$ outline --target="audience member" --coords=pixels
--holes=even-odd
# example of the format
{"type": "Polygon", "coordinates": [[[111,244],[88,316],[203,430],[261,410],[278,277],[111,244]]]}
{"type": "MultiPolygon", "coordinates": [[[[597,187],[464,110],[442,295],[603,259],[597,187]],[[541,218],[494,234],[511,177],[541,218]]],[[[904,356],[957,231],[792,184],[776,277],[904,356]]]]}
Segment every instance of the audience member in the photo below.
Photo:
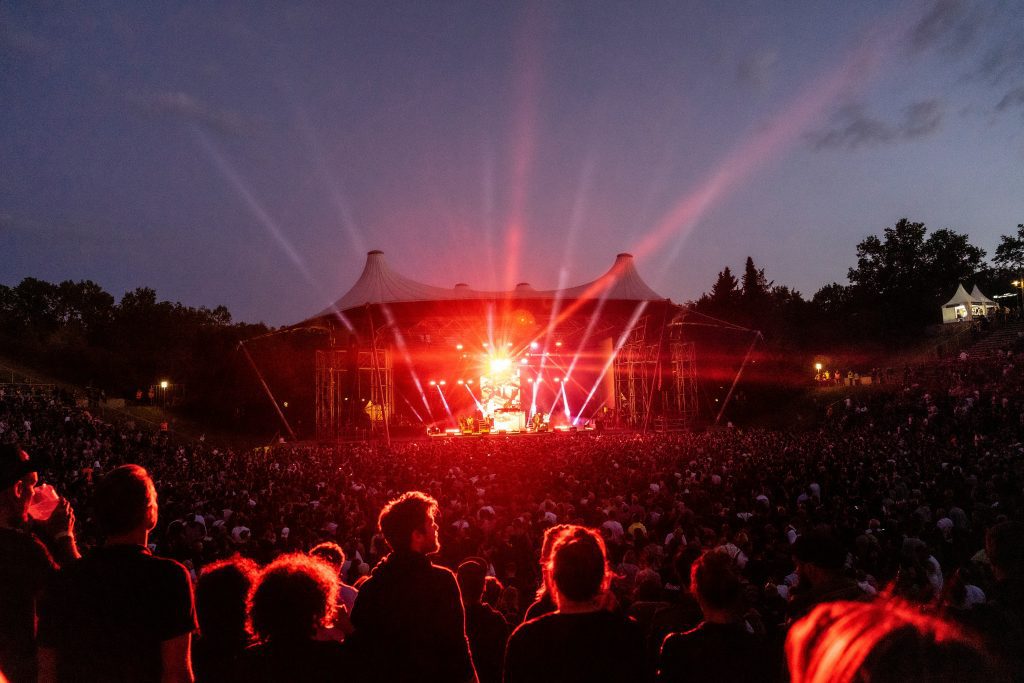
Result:
{"type": "Polygon", "coordinates": [[[733,559],[719,549],[706,552],[693,564],[690,585],[703,614],[703,621],[690,631],[668,635],[662,647],[659,661],[658,680],[704,682],[725,681],[750,682],[774,680],[782,663],[773,661],[766,643],[754,634],[744,619],[743,586],[733,567],[733,559]]]}
{"type": "Polygon", "coordinates": [[[336,610],[338,579],[329,565],[301,553],[281,555],[261,571],[249,596],[248,612],[252,632],[258,642],[245,650],[239,660],[236,675],[229,679],[258,683],[313,683],[340,680],[348,674],[343,646],[331,640],[321,641],[314,638],[318,627],[330,625],[336,610]]]}
{"type": "Polygon", "coordinates": [[[501,683],[504,653],[508,635],[508,625],[500,612],[486,604],[482,600],[487,568],[486,562],[479,558],[469,558],[460,564],[457,571],[457,579],[462,596],[466,617],[466,632],[473,661],[480,683],[501,683]]]}
{"type": "Polygon", "coordinates": [[[873,603],[857,602],[832,602],[821,604],[792,627],[786,642],[786,656],[791,683],[856,683],[866,681],[874,683],[999,683],[1010,680],[1005,670],[977,641],[950,623],[917,611],[911,606],[882,600],[873,603]]]}
{"type": "Polygon", "coordinates": [[[565,531],[556,542],[552,550],[549,570],[557,611],[526,622],[518,627],[510,637],[506,651],[504,679],[507,683],[557,681],[561,683],[644,680],[649,679],[642,632],[636,622],[605,609],[604,595],[609,581],[604,540],[597,532],[580,527],[565,531]]]}
{"type": "MultiPolygon", "coordinates": [[[[0,666],[13,683],[32,682],[36,681],[36,605],[45,583],[58,568],[50,551],[33,527],[29,512],[38,477],[35,465],[18,444],[2,444],[0,448],[0,666]]],[[[53,512],[44,530],[59,544],[61,561],[69,561],[78,556],[74,536],[74,515],[67,501],[63,500],[53,512]]]]}
{"type": "Polygon", "coordinates": [[[465,614],[457,581],[450,570],[432,564],[428,556],[439,550],[436,500],[421,492],[410,491],[389,502],[379,514],[379,528],[391,551],[372,571],[369,579],[362,584],[351,618],[355,630],[348,643],[356,660],[359,680],[380,681],[411,681],[464,683],[476,679],[465,630],[465,614]]]}
{"type": "Polygon", "coordinates": [[[197,683],[227,681],[237,665],[238,658],[252,642],[247,626],[247,600],[258,573],[258,566],[252,560],[236,557],[211,563],[203,568],[195,587],[195,602],[199,631],[192,648],[193,667],[197,683]]]}
{"type": "Polygon", "coordinates": [[[148,547],[148,535],[158,521],[157,495],[148,471],[138,465],[124,465],[108,473],[98,485],[94,498],[94,513],[107,539],[103,546],[62,568],[45,591],[40,607],[39,635],[40,651],[40,681],[130,681],[191,682],[190,642],[196,623],[190,579],[187,570],[176,561],[155,557],[148,547]]]}

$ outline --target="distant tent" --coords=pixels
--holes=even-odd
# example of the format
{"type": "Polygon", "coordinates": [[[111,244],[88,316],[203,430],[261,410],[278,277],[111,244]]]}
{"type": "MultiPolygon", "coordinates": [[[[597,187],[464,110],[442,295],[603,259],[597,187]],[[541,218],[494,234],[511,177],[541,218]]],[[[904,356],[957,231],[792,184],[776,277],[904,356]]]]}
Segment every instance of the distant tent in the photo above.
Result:
{"type": "Polygon", "coordinates": [[[952,298],[942,306],[943,323],[953,323],[972,320],[977,317],[988,316],[995,312],[999,308],[997,304],[981,292],[976,284],[971,293],[967,292],[963,285],[959,284],[957,289],[952,298]]]}

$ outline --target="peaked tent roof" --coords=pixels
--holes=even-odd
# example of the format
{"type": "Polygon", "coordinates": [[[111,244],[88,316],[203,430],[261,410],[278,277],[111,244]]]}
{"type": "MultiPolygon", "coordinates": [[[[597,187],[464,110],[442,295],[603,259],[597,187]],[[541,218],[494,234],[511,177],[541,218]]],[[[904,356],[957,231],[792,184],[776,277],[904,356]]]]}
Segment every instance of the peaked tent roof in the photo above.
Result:
{"type": "Polygon", "coordinates": [[[986,303],[995,305],[995,302],[991,299],[983,294],[976,283],[969,296],[974,297],[975,301],[980,301],[986,303]]]}
{"type": "Polygon", "coordinates": [[[960,283],[954,295],[943,307],[950,307],[963,304],[964,305],[970,305],[978,300],[974,298],[967,292],[962,283],[960,283]]]}
{"type": "Polygon", "coordinates": [[[492,291],[476,290],[461,282],[450,289],[424,284],[403,276],[388,265],[381,250],[368,251],[364,269],[354,285],[331,306],[315,315],[313,319],[338,313],[368,304],[507,298],[530,299],[552,298],[558,295],[566,299],[598,298],[632,301],[661,301],[666,300],[647,285],[637,271],[631,254],[619,253],[612,267],[597,279],[565,290],[535,290],[526,283],[521,283],[512,291],[492,291]]]}

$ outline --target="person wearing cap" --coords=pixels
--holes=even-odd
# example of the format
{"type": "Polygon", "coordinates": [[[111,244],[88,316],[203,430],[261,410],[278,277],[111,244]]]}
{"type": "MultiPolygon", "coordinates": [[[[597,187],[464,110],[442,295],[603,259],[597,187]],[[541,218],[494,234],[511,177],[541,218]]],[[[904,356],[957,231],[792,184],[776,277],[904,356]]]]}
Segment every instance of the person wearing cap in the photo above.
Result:
{"type": "Polygon", "coordinates": [[[12,683],[36,680],[36,641],[35,637],[36,603],[45,583],[57,570],[57,559],[65,563],[79,556],[74,536],[74,515],[69,503],[62,499],[44,524],[35,523],[30,519],[29,510],[38,480],[38,473],[28,454],[15,444],[0,445],[0,667],[12,683]],[[42,538],[52,541],[52,547],[47,547],[42,538]]]}
{"type": "Polygon", "coordinates": [[[477,671],[480,683],[500,683],[502,679],[502,667],[505,648],[508,636],[508,625],[502,614],[489,605],[482,602],[483,591],[487,573],[487,562],[478,557],[470,557],[459,565],[456,576],[462,595],[466,616],[466,632],[474,665],[477,671]]]}

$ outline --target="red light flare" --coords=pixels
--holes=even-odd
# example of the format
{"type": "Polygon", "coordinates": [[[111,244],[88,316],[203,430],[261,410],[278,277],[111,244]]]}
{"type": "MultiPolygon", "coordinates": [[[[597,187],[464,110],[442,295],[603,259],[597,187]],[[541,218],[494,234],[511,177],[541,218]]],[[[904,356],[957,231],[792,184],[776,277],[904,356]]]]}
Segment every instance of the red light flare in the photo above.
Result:
{"type": "Polygon", "coordinates": [[[635,257],[640,258],[655,251],[669,238],[680,233],[685,236],[708,207],[787,146],[799,139],[811,124],[820,118],[827,108],[846,94],[863,86],[875,73],[883,60],[899,42],[897,38],[911,21],[910,6],[903,12],[886,17],[877,24],[874,32],[849,52],[841,63],[812,82],[764,127],[745,143],[735,148],[715,170],[693,192],[680,198],[657,222],[633,250],[635,257]]]}
{"type": "Polygon", "coordinates": [[[514,47],[514,63],[518,66],[513,87],[515,108],[512,144],[512,163],[510,187],[510,212],[506,229],[506,254],[505,289],[512,290],[518,271],[530,171],[535,158],[537,137],[537,116],[542,79],[541,68],[543,53],[540,42],[547,24],[541,12],[542,8],[539,4],[530,4],[527,8],[524,21],[516,35],[514,47]]]}
{"type": "Polygon", "coordinates": [[[603,368],[589,392],[577,415],[574,423],[578,421],[597,390],[621,349],[624,345],[633,329],[649,302],[645,301],[641,301],[637,306],[625,329],[618,339],[614,348],[613,352],[605,363],[603,368]]]}
{"type": "MultiPolygon", "coordinates": [[[[304,260],[298,253],[279,225],[258,200],[240,174],[203,131],[193,125],[192,129],[202,147],[216,167],[240,197],[246,207],[256,220],[271,236],[300,273],[306,282],[326,300],[333,301],[314,280],[304,260]]],[[[335,308],[334,313],[350,332],[355,332],[354,327],[342,312],[335,308]]]]}
{"type": "Polygon", "coordinates": [[[389,306],[382,304],[382,308],[388,325],[392,332],[396,345],[401,353],[426,410],[431,419],[433,419],[432,412],[427,398],[421,382],[416,372],[411,355],[405,342],[404,337],[395,321],[393,314],[389,306]]]}

